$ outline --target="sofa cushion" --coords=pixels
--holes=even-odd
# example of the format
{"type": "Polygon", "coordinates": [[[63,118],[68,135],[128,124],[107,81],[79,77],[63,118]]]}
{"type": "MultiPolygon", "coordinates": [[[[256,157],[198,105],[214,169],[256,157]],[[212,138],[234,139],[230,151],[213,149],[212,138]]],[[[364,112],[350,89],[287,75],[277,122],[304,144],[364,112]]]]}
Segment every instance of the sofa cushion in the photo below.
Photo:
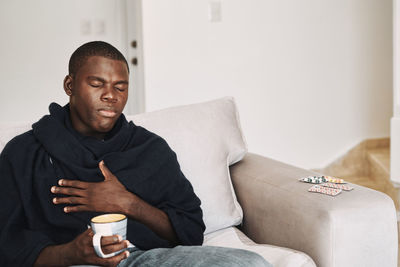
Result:
{"type": "Polygon", "coordinates": [[[175,152],[183,172],[193,185],[195,192],[201,200],[206,228],[206,233],[208,233],[240,223],[243,216],[242,210],[236,198],[230,178],[229,165],[237,162],[243,158],[247,151],[247,146],[243,137],[235,103],[233,97],[226,97],[217,100],[196,104],[174,107],[161,110],[127,117],[137,124],[163,137],[175,152]]]}
{"type": "Polygon", "coordinates": [[[257,253],[262,256],[275,267],[314,267],[316,266],[312,259],[306,254],[292,249],[274,246],[273,245],[257,244],[250,239],[236,227],[230,227],[209,234],[205,236],[204,243],[205,246],[215,246],[235,248],[248,250],[257,253]]]}

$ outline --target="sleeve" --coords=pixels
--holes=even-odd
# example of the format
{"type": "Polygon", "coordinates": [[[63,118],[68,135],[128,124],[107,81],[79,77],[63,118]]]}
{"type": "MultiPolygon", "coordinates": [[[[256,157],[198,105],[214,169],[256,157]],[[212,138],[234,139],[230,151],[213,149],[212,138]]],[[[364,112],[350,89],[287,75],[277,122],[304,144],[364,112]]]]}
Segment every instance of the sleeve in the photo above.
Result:
{"type": "Polygon", "coordinates": [[[173,170],[174,176],[170,178],[175,182],[169,184],[163,201],[157,207],[166,212],[176,233],[181,245],[202,245],[203,242],[205,226],[203,220],[203,214],[200,206],[201,202],[195,193],[191,184],[181,171],[176,155],[172,150],[172,154],[171,159],[163,166],[168,170],[173,170]]]}
{"type": "MultiPolygon", "coordinates": [[[[177,236],[179,241],[179,245],[202,245],[204,236],[205,225],[204,225],[200,199],[196,195],[191,184],[182,172],[175,153],[169,147],[164,145],[162,154],[163,156],[161,160],[151,166],[153,172],[150,177],[142,182],[141,185],[135,188],[135,193],[145,201],[166,213],[177,236]]],[[[168,241],[161,238],[144,225],[134,221],[128,221],[128,239],[140,249],[150,249],[160,247],[171,247],[168,241]]]]}
{"type": "Polygon", "coordinates": [[[156,206],[167,214],[181,245],[201,245],[203,241],[205,226],[203,220],[203,214],[200,207],[201,201],[196,195],[191,184],[182,172],[175,152],[167,145],[166,152],[168,155],[163,161],[158,170],[158,177],[161,177],[156,181],[157,187],[152,188],[153,195],[158,195],[156,206]]]}
{"type": "Polygon", "coordinates": [[[10,163],[3,152],[0,156],[0,202],[3,206],[0,210],[0,266],[31,266],[33,265],[42,249],[49,245],[54,244],[47,236],[37,231],[30,230],[26,222],[23,207],[17,186],[13,176],[13,171],[10,163]]]}

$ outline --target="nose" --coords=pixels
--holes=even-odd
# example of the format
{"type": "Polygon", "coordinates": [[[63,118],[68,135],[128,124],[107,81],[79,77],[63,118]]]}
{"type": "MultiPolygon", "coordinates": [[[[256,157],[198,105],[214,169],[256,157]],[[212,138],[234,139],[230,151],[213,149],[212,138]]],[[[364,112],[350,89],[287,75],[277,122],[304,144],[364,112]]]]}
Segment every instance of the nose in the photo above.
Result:
{"type": "Polygon", "coordinates": [[[105,102],[109,102],[113,103],[117,102],[117,95],[115,91],[112,87],[112,86],[107,85],[109,86],[104,86],[104,88],[103,92],[101,96],[101,100],[105,102]]]}

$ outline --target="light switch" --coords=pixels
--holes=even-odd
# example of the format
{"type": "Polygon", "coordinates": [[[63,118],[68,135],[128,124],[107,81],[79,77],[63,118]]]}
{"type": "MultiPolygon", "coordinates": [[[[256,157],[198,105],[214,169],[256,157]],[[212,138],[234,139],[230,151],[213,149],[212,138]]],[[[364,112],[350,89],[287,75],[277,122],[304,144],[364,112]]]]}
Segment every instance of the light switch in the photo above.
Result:
{"type": "Polygon", "coordinates": [[[209,2],[209,21],[212,22],[221,22],[222,18],[221,2],[219,1],[213,1],[209,2]]]}

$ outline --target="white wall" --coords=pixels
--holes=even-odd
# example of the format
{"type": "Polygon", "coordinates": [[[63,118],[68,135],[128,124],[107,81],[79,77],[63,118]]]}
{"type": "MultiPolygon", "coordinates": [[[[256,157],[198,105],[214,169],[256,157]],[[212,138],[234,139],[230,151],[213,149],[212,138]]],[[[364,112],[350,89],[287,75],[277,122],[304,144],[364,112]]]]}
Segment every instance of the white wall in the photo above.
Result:
{"type": "Polygon", "coordinates": [[[199,102],[229,95],[236,97],[241,117],[242,124],[250,151],[306,168],[323,167],[364,139],[389,136],[389,124],[392,113],[392,6],[391,0],[285,0],[281,1],[265,0],[222,0],[222,22],[208,22],[208,0],[147,0],[142,3],[143,15],[143,34],[145,66],[146,110],[153,110],[175,105],[199,102]]]}
{"type": "MultiPolygon", "coordinates": [[[[306,168],[322,167],[363,139],[377,137],[389,136],[389,122],[392,112],[392,25],[391,0],[281,0],[222,0],[222,22],[213,23],[208,21],[208,0],[142,0],[146,107],[148,111],[175,105],[193,103],[231,95],[237,100],[246,137],[251,151],[306,168]]],[[[47,112],[48,104],[53,101],[63,104],[67,102],[62,86],[62,81],[67,72],[68,59],[75,48],[86,41],[100,39],[111,42],[123,51],[128,49],[122,21],[125,14],[118,15],[125,0],[1,0],[0,5],[0,122],[19,120],[36,120],[47,112]],[[94,27],[87,36],[80,31],[83,20],[93,22],[104,19],[106,26],[105,33],[96,35],[94,27]]]]}
{"type": "Polygon", "coordinates": [[[63,105],[67,103],[68,99],[63,90],[63,80],[68,71],[68,60],[73,51],[80,45],[86,42],[99,39],[110,42],[118,48],[122,47],[121,17],[116,15],[119,10],[119,1],[94,0],[0,0],[0,34],[1,38],[0,47],[0,122],[19,120],[36,120],[48,112],[48,106],[52,101],[63,105]],[[90,32],[85,34],[82,30],[81,25],[85,21],[89,22],[91,26],[90,32]],[[103,34],[97,25],[103,20],[105,26],[103,34]]]}

